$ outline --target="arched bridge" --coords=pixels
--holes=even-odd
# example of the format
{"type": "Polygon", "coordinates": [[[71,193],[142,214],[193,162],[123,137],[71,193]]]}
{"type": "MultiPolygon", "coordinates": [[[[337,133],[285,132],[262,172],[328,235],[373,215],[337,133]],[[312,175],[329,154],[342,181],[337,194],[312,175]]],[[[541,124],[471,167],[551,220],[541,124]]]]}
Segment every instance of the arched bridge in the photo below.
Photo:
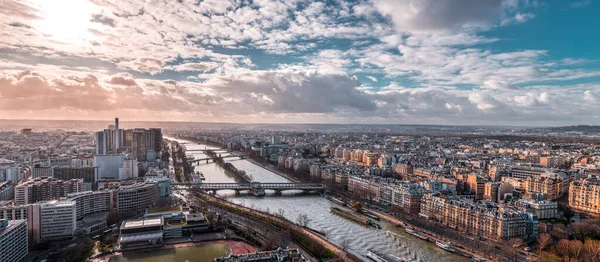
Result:
{"type": "Polygon", "coordinates": [[[276,192],[281,192],[287,190],[302,190],[308,192],[324,192],[326,188],[325,184],[315,183],[261,183],[255,182],[253,183],[172,183],[173,186],[192,186],[197,189],[215,192],[221,190],[234,190],[237,192],[244,191],[248,191],[256,195],[264,195],[264,190],[272,190],[276,192]]]}

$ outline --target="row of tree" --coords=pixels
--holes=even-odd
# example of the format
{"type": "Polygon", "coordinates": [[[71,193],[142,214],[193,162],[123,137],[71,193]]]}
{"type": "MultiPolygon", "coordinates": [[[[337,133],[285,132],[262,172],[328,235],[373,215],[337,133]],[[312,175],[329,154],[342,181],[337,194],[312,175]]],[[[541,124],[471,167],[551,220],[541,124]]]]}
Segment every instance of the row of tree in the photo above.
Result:
{"type": "Polygon", "coordinates": [[[583,261],[600,262],[600,219],[586,219],[579,222],[570,224],[567,226],[563,224],[558,224],[554,225],[550,233],[541,233],[537,239],[537,253],[541,258],[556,259],[560,259],[571,262],[578,261],[583,261]]]}

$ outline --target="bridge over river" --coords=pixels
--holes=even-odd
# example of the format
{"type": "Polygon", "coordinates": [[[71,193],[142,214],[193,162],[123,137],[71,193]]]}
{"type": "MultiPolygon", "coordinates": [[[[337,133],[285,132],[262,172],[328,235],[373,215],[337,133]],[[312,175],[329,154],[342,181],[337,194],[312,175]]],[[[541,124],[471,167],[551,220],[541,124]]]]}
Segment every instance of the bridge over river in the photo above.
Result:
{"type": "Polygon", "coordinates": [[[216,192],[220,190],[233,190],[237,193],[243,191],[247,191],[257,196],[265,196],[265,190],[272,190],[278,193],[287,190],[301,190],[305,192],[310,192],[323,193],[326,189],[326,185],[319,183],[264,183],[254,182],[252,183],[172,183],[171,185],[175,186],[192,187],[198,189],[212,192],[216,192]]]}

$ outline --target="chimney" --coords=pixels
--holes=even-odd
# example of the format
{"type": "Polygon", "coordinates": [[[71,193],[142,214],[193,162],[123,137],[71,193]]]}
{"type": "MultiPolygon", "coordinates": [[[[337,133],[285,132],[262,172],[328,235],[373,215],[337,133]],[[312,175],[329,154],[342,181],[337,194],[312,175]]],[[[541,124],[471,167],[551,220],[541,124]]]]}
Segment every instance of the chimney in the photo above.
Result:
{"type": "Polygon", "coordinates": [[[120,133],[119,130],[119,119],[117,118],[115,118],[115,154],[118,154],[119,144],[120,133]]]}

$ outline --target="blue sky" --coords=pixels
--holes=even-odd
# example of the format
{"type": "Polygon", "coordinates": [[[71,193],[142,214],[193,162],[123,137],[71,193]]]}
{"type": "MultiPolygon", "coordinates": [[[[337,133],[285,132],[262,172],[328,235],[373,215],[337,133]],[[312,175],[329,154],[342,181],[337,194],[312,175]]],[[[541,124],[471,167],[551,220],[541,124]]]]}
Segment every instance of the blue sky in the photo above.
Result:
{"type": "Polygon", "coordinates": [[[592,1],[481,0],[361,0],[355,1],[197,0],[165,1],[62,0],[57,2],[39,1],[6,1],[0,15],[0,118],[104,119],[119,115],[122,119],[145,120],[303,123],[362,123],[540,125],[600,124],[596,111],[600,109],[600,37],[599,3],[592,1]]]}

